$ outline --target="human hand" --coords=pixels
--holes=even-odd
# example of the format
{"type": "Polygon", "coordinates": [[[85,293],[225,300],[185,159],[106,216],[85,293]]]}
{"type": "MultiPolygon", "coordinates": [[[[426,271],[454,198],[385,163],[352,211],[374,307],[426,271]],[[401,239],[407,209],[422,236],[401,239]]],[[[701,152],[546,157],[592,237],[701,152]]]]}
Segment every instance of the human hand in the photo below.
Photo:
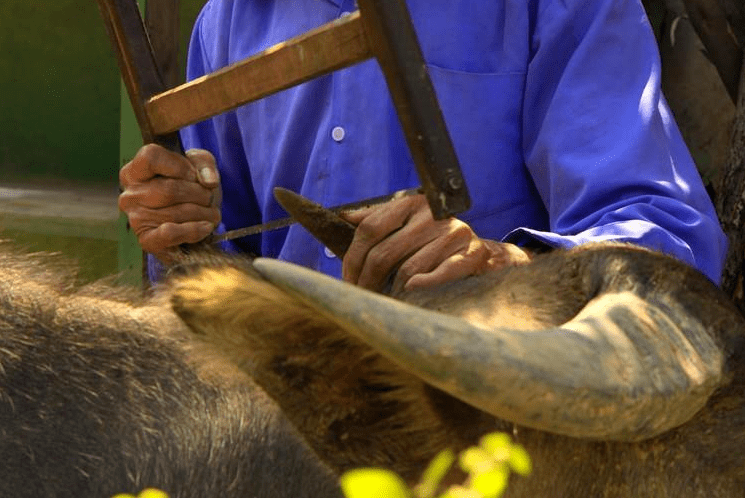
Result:
{"type": "Polygon", "coordinates": [[[127,216],[131,227],[144,251],[151,253],[163,261],[170,260],[169,253],[181,244],[198,242],[210,235],[221,219],[220,211],[221,193],[215,159],[208,151],[196,149],[190,150],[183,156],[150,143],[141,148],[133,159],[120,170],[119,179],[123,190],[119,197],[118,206],[127,216]]]}
{"type": "Polygon", "coordinates": [[[357,226],[354,238],[343,260],[342,273],[344,280],[375,291],[382,291],[391,273],[396,272],[392,285],[392,293],[419,287],[426,287],[504,267],[529,263],[532,257],[528,251],[512,244],[502,243],[479,238],[467,224],[455,218],[450,218],[437,221],[433,219],[425,197],[421,194],[394,200],[385,204],[346,214],[344,218],[357,226]]]}

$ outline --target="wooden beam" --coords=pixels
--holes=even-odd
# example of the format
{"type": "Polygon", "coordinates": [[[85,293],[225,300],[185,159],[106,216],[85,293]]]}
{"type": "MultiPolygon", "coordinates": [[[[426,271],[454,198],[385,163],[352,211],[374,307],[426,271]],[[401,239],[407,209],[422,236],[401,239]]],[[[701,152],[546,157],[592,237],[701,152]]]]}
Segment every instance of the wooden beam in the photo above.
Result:
{"type": "Polygon", "coordinates": [[[180,21],[179,8],[180,0],[148,0],[145,7],[145,24],[156,62],[166,88],[172,88],[183,82],[182,74],[179,67],[180,21]]]}
{"type": "Polygon", "coordinates": [[[281,43],[238,63],[152,97],[146,104],[146,112],[155,135],[168,134],[186,126],[307,81],[313,78],[373,57],[358,11],[348,16],[334,21],[309,32],[281,43]]]}
{"type": "Polygon", "coordinates": [[[173,151],[183,152],[178,133],[156,133],[150,124],[144,104],[152,97],[164,91],[165,87],[136,0],[97,0],[103,17],[132,106],[140,128],[144,143],[156,143],[173,151]]]}
{"type": "Polygon", "coordinates": [[[434,218],[439,220],[466,211],[470,206],[470,197],[435,93],[405,0],[357,0],[367,35],[377,60],[383,72],[421,182],[434,218]]]}

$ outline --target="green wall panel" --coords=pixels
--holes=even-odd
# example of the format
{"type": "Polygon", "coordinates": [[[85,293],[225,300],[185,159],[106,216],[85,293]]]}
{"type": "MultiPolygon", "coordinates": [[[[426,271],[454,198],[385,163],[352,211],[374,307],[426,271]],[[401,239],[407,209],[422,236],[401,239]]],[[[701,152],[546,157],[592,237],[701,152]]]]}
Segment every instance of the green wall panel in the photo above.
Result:
{"type": "MultiPolygon", "coordinates": [[[[39,178],[116,182],[119,164],[120,82],[117,68],[96,2],[91,0],[1,0],[0,5],[0,180],[39,178]]],[[[191,25],[204,0],[181,0],[182,37],[185,49],[191,25]]]]}
{"type": "Polygon", "coordinates": [[[5,177],[48,177],[102,181],[115,179],[119,134],[119,78],[95,1],[71,0],[3,0],[0,4],[0,140],[0,176],[5,177]]]}

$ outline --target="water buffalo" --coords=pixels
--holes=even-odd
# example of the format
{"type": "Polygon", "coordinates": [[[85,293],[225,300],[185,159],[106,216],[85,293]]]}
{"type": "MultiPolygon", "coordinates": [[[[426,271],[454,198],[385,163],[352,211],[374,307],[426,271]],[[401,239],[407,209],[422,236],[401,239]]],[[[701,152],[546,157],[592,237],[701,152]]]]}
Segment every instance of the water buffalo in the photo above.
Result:
{"type": "Polygon", "coordinates": [[[726,297],[701,274],[666,256],[632,246],[604,244],[542,254],[529,265],[473,277],[441,287],[386,298],[285,263],[263,259],[253,261],[217,254],[193,255],[177,266],[154,298],[139,304],[108,289],[71,289],[66,280],[50,276],[38,259],[0,255],[0,457],[0,496],[98,496],[157,485],[176,496],[339,496],[333,475],[357,466],[383,466],[414,482],[434,453],[447,446],[460,450],[491,430],[511,432],[534,459],[534,475],[511,482],[509,497],[742,497],[745,489],[745,323],[726,297]]]}
{"type": "Polygon", "coordinates": [[[314,454],[275,405],[248,377],[203,345],[196,346],[168,304],[156,299],[144,302],[124,290],[100,285],[76,289],[54,259],[47,256],[18,256],[2,247],[0,256],[0,496],[9,498],[42,497],[106,498],[121,492],[135,493],[150,485],[169,491],[172,497],[341,497],[336,477],[314,454]]]}
{"type": "Polygon", "coordinates": [[[510,431],[534,459],[534,475],[511,482],[508,497],[742,497],[745,489],[745,322],[727,299],[707,278],[671,258],[629,245],[601,244],[537,256],[532,264],[471,278],[436,289],[401,294],[392,300],[283,262],[257,259],[250,270],[222,262],[201,264],[172,281],[169,293],[174,309],[199,338],[217,346],[270,394],[320,457],[337,472],[359,466],[379,466],[395,470],[412,483],[437,451],[447,446],[459,449],[474,443],[484,431],[510,431]]]}

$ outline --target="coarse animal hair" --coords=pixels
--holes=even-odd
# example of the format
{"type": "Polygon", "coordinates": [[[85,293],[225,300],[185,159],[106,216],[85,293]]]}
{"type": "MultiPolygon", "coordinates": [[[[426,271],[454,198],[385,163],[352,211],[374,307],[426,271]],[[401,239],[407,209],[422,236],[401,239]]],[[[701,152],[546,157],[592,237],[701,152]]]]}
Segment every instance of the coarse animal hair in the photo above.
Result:
{"type": "MultiPolygon", "coordinates": [[[[699,273],[669,257],[629,245],[598,244],[538,256],[532,264],[470,278],[438,288],[404,293],[398,299],[481,323],[505,323],[532,335],[534,329],[569,322],[593,305],[606,315],[591,317],[594,336],[619,327],[643,334],[635,318],[646,320],[653,326],[695,328],[702,322],[716,354],[723,357],[722,383],[686,421],[654,433],[643,409],[640,432],[621,432],[611,437],[577,437],[529,427],[490,414],[464,402],[425,381],[356,337],[357,324],[339,316],[335,308],[307,298],[301,284],[294,290],[265,281],[252,270],[217,257],[183,268],[183,276],[171,279],[168,293],[175,309],[199,338],[217,346],[270,394],[320,457],[338,473],[361,465],[391,468],[413,484],[432,457],[446,446],[459,450],[474,444],[483,433],[496,430],[512,433],[534,460],[534,475],[511,482],[507,497],[548,497],[689,498],[697,497],[740,498],[745,487],[745,379],[745,329],[742,318],[721,291],[699,273]],[[656,315],[656,309],[666,310],[671,319],[656,315]]],[[[634,393],[617,392],[607,411],[620,419],[627,417],[622,406],[634,393]]],[[[362,320],[377,323],[386,312],[369,308],[362,320]]],[[[349,287],[335,301],[358,299],[349,287]]],[[[667,391],[648,403],[665,407],[667,391]]],[[[579,365],[594,373],[604,365],[579,365]]],[[[641,338],[637,348],[652,347],[641,338]]],[[[523,397],[535,397],[527,386],[523,397]]],[[[580,386],[575,397],[584,399],[580,386]]]]}
{"type": "Polygon", "coordinates": [[[0,461],[0,497],[107,497],[122,492],[135,493],[148,486],[165,490],[173,497],[217,497],[341,496],[334,475],[315,456],[273,402],[248,377],[207,346],[194,343],[167,303],[160,299],[144,300],[132,291],[101,284],[78,287],[69,265],[50,255],[21,255],[0,245],[0,461]]]}
{"type": "MultiPolygon", "coordinates": [[[[0,470],[0,496],[102,496],[154,485],[176,496],[339,496],[335,479],[342,471],[361,466],[388,467],[413,484],[431,458],[443,448],[464,449],[490,430],[508,431],[525,446],[534,462],[534,475],[510,482],[508,497],[740,498],[745,487],[745,376],[743,320],[725,296],[699,273],[666,256],[626,245],[603,244],[540,255],[529,265],[478,276],[436,288],[395,296],[429,311],[418,311],[338,282],[327,281],[286,266],[215,253],[189,255],[175,266],[152,298],[142,301],[105,286],[76,288],[67,277],[56,277],[45,257],[0,253],[0,455],[9,464],[0,470]],[[506,352],[514,342],[540,361],[511,367],[514,357],[486,375],[497,399],[504,399],[500,388],[516,392],[503,416],[494,415],[504,403],[473,404],[456,380],[439,383],[432,357],[459,358],[453,365],[497,354],[478,345],[458,353],[448,345],[422,355],[429,344],[461,333],[456,329],[426,329],[451,324],[466,328],[475,323],[487,338],[497,336],[506,352]],[[575,384],[543,388],[541,364],[564,360],[581,375],[567,378],[575,384]],[[419,327],[427,330],[412,363],[400,359],[419,327]],[[602,341],[632,342],[622,358],[641,363],[624,365],[602,341]],[[608,393],[589,393],[595,377],[607,375],[608,393]],[[383,343],[369,343],[390,333],[400,350],[390,352],[383,343]],[[552,338],[576,345],[578,352],[553,348],[552,338]],[[676,395],[692,406],[673,409],[676,395]],[[546,414],[524,416],[536,407],[546,414]],[[552,397],[570,402],[554,407],[552,397]],[[565,423],[579,412],[579,423],[565,423]]],[[[466,387],[479,391],[484,383],[473,372],[466,375],[466,387]]]]}

